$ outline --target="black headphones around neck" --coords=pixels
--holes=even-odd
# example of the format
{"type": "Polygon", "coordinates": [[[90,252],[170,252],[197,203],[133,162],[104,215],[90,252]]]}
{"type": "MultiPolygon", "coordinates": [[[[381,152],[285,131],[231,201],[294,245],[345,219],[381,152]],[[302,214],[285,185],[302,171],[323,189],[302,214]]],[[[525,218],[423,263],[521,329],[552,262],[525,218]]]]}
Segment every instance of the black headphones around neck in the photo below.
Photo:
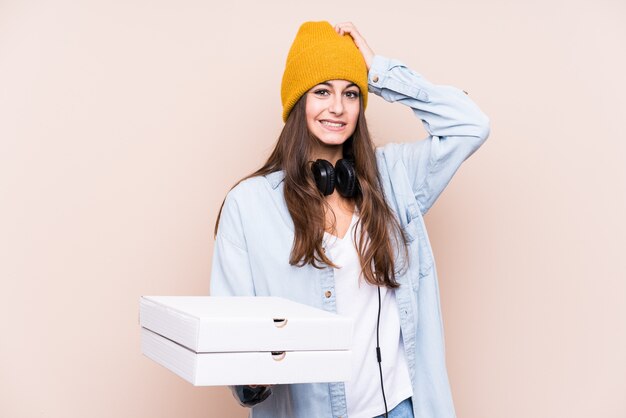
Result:
{"type": "Polygon", "coordinates": [[[353,160],[343,158],[337,161],[335,167],[328,160],[318,159],[312,164],[311,168],[318,190],[325,196],[332,194],[335,188],[344,197],[354,197],[357,191],[357,178],[353,160]]]}

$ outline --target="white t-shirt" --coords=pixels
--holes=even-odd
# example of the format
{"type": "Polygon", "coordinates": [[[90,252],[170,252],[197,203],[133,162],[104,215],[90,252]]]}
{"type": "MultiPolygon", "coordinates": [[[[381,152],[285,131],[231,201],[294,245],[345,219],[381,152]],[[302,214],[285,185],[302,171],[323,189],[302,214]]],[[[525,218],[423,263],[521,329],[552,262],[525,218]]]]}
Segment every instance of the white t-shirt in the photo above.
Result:
{"type": "MultiPolygon", "coordinates": [[[[380,381],[380,377],[376,353],[376,326],[378,310],[378,298],[377,287],[370,284],[363,277],[354,238],[354,234],[358,217],[355,213],[347,233],[342,239],[327,233],[324,234],[324,246],[326,254],[339,268],[335,270],[335,290],[337,310],[338,314],[354,318],[354,329],[352,349],[352,371],[351,380],[345,383],[348,415],[352,418],[370,418],[385,413],[380,381]]],[[[400,324],[394,290],[381,286],[381,311],[379,335],[385,393],[388,411],[405,399],[412,396],[412,388],[400,332],[400,324]]],[[[357,227],[357,238],[360,232],[357,227]]]]}

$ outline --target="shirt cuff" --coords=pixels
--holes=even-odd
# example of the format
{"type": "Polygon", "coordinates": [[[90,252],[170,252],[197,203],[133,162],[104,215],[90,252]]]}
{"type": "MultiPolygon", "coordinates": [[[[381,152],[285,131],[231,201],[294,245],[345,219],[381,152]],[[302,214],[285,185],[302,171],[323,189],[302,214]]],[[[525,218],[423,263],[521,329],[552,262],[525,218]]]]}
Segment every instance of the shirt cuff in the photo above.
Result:
{"type": "Polygon", "coordinates": [[[405,98],[415,99],[426,103],[430,102],[430,96],[428,92],[433,86],[419,74],[409,69],[400,61],[376,55],[373,59],[368,74],[368,91],[380,96],[387,101],[392,102],[405,98]]]}
{"type": "Polygon", "coordinates": [[[380,96],[381,94],[383,84],[383,80],[390,66],[390,61],[389,59],[379,55],[375,55],[372,61],[368,74],[368,90],[371,92],[380,96]]]}

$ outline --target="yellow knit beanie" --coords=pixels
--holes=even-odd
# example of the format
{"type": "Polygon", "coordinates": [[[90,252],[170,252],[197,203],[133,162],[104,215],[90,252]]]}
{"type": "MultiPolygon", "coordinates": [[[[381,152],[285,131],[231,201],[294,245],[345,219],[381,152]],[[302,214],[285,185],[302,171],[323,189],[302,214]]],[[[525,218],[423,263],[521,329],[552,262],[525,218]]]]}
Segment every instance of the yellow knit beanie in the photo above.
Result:
{"type": "Polygon", "coordinates": [[[281,96],[283,107],[283,121],[286,121],[291,110],[300,97],[314,86],[325,81],[339,79],[350,81],[356,84],[360,89],[364,108],[366,107],[368,88],[367,70],[364,58],[349,34],[340,36],[328,22],[322,21],[320,22],[306,22],[300,27],[288,54],[286,65],[282,80],[281,91],[281,96]]]}

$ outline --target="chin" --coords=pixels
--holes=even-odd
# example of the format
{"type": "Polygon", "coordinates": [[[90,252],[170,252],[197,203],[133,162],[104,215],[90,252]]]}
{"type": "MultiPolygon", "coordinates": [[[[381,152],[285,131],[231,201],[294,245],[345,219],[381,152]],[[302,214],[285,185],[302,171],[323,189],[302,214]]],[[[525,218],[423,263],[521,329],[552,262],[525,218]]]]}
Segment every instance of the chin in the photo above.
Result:
{"type": "Polygon", "coordinates": [[[319,142],[325,145],[331,146],[336,145],[334,146],[341,145],[349,139],[349,137],[330,137],[332,138],[321,136],[315,135],[319,142]]]}
{"type": "Polygon", "coordinates": [[[354,132],[354,129],[350,132],[335,133],[329,132],[322,130],[314,130],[311,132],[320,143],[330,146],[335,145],[341,145],[349,139],[354,132]]]}

